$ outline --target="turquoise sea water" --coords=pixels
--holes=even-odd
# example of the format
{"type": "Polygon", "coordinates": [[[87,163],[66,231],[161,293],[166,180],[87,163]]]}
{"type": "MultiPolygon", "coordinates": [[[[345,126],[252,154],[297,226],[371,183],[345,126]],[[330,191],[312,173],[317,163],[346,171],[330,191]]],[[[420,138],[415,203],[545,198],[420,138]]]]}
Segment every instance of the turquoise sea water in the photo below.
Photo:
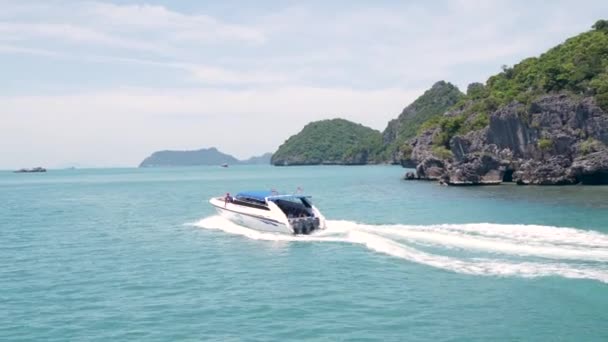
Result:
{"type": "Polygon", "coordinates": [[[224,168],[64,170],[38,174],[0,173],[0,340],[73,341],[141,340],[146,341],[197,340],[304,340],[565,341],[607,341],[608,333],[608,187],[527,187],[509,186],[460,188],[439,186],[434,183],[401,181],[404,170],[398,167],[294,167],[245,166],[224,168]],[[312,196],[329,221],[327,230],[313,237],[293,237],[259,233],[233,225],[214,215],[206,201],[209,197],[246,189],[279,189],[289,191],[299,186],[312,196]]]}

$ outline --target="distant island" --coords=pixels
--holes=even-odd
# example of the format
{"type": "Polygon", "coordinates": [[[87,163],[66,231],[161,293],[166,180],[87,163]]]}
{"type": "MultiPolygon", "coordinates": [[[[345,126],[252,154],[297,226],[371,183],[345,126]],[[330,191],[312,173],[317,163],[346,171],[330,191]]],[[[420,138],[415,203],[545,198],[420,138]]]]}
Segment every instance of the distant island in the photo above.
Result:
{"type": "Polygon", "coordinates": [[[24,168],[14,171],[14,173],[36,173],[47,172],[47,170],[45,168],[41,167],[35,167],[33,168],[29,168],[31,169],[24,168]]]}
{"type": "Polygon", "coordinates": [[[230,155],[221,152],[215,147],[189,151],[174,151],[168,150],[155,152],[146,158],[140,163],[139,167],[159,167],[182,166],[194,166],[217,165],[228,164],[226,165],[247,164],[269,164],[272,153],[267,153],[263,155],[250,158],[242,161],[230,155]]]}
{"type": "Polygon", "coordinates": [[[489,78],[485,83],[471,83],[465,94],[448,82],[440,81],[411,104],[395,119],[390,121],[383,133],[343,119],[326,120],[310,123],[299,133],[289,138],[272,157],[272,164],[277,166],[339,164],[350,165],[394,163],[417,170],[406,175],[407,179],[435,180],[452,185],[479,185],[509,182],[526,185],[608,184],[608,20],[599,20],[593,25],[593,29],[569,39],[539,56],[525,59],[512,67],[503,66],[501,72],[489,78]]]}
{"type": "Polygon", "coordinates": [[[248,158],[250,159],[242,160],[238,163],[240,164],[253,165],[269,165],[273,154],[269,152],[259,156],[255,156],[248,158]]]}

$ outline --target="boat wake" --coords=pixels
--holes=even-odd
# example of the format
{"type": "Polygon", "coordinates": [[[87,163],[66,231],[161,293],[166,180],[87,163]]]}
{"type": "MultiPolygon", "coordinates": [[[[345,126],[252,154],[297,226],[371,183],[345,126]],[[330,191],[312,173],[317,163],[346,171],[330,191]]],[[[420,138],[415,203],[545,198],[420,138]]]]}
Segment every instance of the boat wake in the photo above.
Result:
{"type": "Polygon", "coordinates": [[[608,283],[608,234],[569,228],[527,225],[484,224],[408,225],[370,225],[347,221],[327,221],[327,229],[305,236],[295,236],[260,232],[237,225],[219,216],[211,216],[192,224],[205,229],[215,229],[256,240],[297,242],[333,242],[359,244],[373,251],[425,265],[449,271],[473,275],[532,277],[553,276],[578,279],[590,279],[608,283]]]}

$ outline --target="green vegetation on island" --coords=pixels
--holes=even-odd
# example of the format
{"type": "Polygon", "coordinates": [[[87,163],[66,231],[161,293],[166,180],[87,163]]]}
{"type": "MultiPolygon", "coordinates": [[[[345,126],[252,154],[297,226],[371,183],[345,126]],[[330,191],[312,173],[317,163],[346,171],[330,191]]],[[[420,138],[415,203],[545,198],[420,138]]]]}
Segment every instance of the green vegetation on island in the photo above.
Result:
{"type": "Polygon", "coordinates": [[[342,119],[333,119],[309,123],[297,134],[291,137],[281,145],[273,156],[271,161],[272,165],[308,165],[333,164],[356,165],[379,162],[379,156],[383,151],[382,135],[379,131],[342,119]]]}
{"type": "Polygon", "coordinates": [[[384,139],[384,143],[388,145],[400,145],[404,142],[414,137],[417,133],[421,125],[428,121],[441,116],[451,107],[462,99],[464,95],[457,87],[448,82],[440,81],[435,84],[421,96],[403,110],[399,117],[390,121],[383,133],[384,139]]]}

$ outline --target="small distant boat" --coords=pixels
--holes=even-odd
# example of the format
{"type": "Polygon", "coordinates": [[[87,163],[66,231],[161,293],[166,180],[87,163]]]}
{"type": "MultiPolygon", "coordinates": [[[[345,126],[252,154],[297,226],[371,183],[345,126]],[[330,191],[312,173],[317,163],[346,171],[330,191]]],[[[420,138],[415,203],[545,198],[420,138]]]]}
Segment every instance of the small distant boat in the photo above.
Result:
{"type": "Polygon", "coordinates": [[[209,202],[218,212],[222,216],[235,223],[255,230],[291,234],[309,234],[317,230],[325,228],[325,218],[311,202],[311,197],[298,194],[282,195],[272,191],[248,191],[238,193],[234,198],[228,194],[222,197],[211,198],[209,202]]]}
{"type": "Polygon", "coordinates": [[[48,171],[44,168],[40,167],[34,167],[36,168],[32,168],[28,169],[24,168],[14,171],[14,173],[35,173],[44,172],[48,171]]]}
{"type": "Polygon", "coordinates": [[[224,168],[226,168],[230,166],[226,163],[219,165],[224,168]]]}

